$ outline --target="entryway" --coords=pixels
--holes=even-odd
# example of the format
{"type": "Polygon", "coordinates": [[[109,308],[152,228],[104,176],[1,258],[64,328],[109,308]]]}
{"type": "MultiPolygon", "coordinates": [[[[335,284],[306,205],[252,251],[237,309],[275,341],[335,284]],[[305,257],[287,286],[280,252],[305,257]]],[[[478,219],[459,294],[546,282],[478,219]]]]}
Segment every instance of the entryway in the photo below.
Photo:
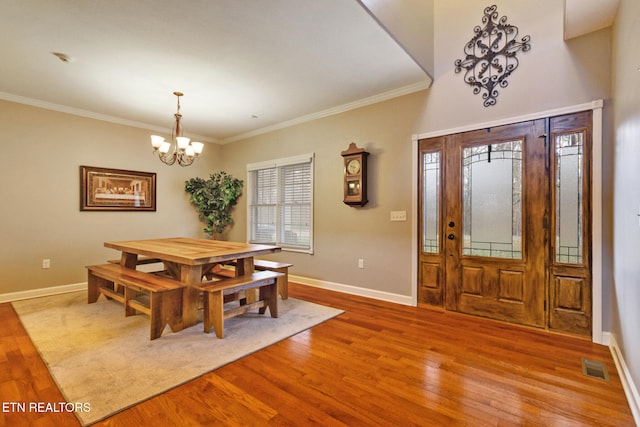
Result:
{"type": "Polygon", "coordinates": [[[514,323],[587,336],[591,336],[591,173],[590,169],[592,130],[591,111],[576,113],[419,140],[419,240],[418,302],[425,305],[514,323]]]}

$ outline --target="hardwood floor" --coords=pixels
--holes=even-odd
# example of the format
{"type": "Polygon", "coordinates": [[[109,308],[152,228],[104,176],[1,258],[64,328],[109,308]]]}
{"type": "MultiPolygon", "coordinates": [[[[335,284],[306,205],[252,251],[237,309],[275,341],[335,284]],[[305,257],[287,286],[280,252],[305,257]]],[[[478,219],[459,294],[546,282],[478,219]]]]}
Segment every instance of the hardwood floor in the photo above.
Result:
{"type": "MultiPolygon", "coordinates": [[[[633,419],[608,348],[583,340],[555,335],[455,313],[441,313],[291,284],[290,296],[344,309],[345,313],[327,322],[214,371],[108,418],[95,426],[201,426],[205,425],[352,426],[437,426],[460,425],[485,426],[634,426],[633,419]],[[581,357],[605,362],[610,378],[609,382],[584,376],[581,367],[581,357]]],[[[31,343],[10,304],[0,304],[0,393],[3,403],[0,426],[79,426],[73,413],[11,412],[11,402],[65,402],[31,343]]]]}

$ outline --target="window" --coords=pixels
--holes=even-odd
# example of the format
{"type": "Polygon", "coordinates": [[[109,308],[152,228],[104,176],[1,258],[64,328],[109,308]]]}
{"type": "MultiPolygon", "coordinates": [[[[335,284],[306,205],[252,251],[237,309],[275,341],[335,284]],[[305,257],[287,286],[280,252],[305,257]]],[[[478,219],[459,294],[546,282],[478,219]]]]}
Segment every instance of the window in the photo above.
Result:
{"type": "Polygon", "coordinates": [[[314,154],[305,155],[247,165],[248,177],[248,229],[249,241],[253,243],[272,244],[280,246],[285,250],[313,253],[313,168],[314,154]]]}

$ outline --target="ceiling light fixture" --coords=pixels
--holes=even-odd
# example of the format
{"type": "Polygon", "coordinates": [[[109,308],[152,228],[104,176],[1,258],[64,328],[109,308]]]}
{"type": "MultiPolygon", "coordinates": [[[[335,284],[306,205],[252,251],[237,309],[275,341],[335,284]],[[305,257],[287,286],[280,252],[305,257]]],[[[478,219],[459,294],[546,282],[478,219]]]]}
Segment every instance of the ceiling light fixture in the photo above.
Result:
{"type": "Polygon", "coordinates": [[[167,165],[172,165],[177,162],[180,166],[187,166],[191,165],[203,150],[204,144],[200,142],[190,142],[190,139],[182,136],[181,120],[182,116],[180,113],[180,98],[184,94],[177,91],[172,93],[177,97],[177,111],[174,115],[175,119],[175,124],[172,133],[172,138],[171,142],[165,141],[165,138],[157,135],[151,135],[151,143],[154,150],[154,154],[158,154],[160,160],[167,165]]]}

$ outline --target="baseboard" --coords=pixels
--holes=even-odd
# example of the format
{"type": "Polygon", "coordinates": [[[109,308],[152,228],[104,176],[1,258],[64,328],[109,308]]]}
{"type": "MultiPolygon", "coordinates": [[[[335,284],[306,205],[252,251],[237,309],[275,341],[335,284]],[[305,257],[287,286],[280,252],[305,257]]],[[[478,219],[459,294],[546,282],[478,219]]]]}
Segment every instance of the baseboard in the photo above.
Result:
{"type": "MultiPolygon", "coordinates": [[[[289,275],[289,280],[293,282],[315,287],[327,289],[354,295],[412,306],[412,297],[386,292],[367,289],[349,285],[312,279],[305,277],[289,275]]],[[[87,283],[83,283],[64,285],[10,293],[0,294],[0,303],[47,296],[84,290],[86,289],[87,283]]]]}
{"type": "Polygon", "coordinates": [[[57,286],[9,293],[0,294],[0,303],[10,302],[19,300],[35,298],[78,291],[85,290],[87,289],[87,282],[82,283],[57,286]]]}
{"type": "Polygon", "coordinates": [[[614,334],[608,333],[610,343],[609,347],[618,372],[634,418],[636,425],[640,426],[640,394],[632,378],[616,340],[614,334]]]}
{"type": "Polygon", "coordinates": [[[295,276],[289,275],[289,281],[314,287],[321,288],[364,297],[411,306],[415,305],[412,300],[411,296],[400,295],[388,292],[380,291],[332,282],[325,281],[299,276],[295,276]]]}

